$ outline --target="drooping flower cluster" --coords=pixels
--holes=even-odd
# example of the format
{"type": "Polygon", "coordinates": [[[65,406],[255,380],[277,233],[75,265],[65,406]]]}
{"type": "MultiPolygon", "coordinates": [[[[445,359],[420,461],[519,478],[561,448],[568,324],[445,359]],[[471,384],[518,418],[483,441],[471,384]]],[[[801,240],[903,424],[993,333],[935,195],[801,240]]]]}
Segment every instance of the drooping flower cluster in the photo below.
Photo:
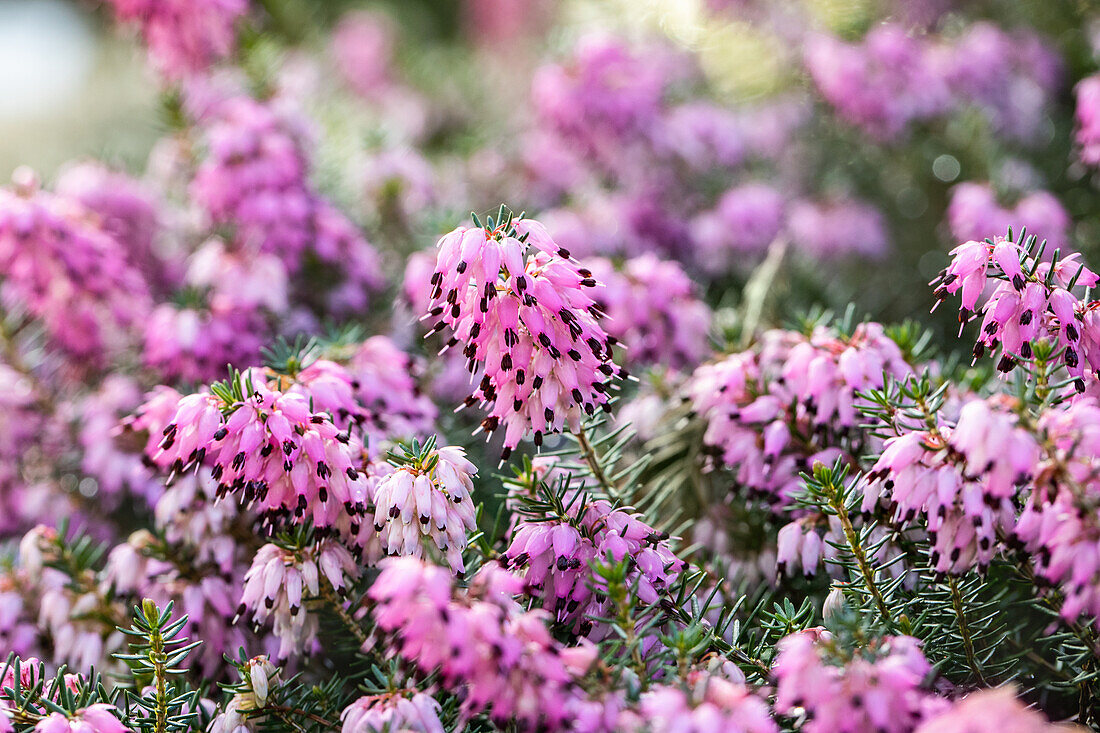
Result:
{"type": "Polygon", "coordinates": [[[950,294],[961,292],[960,325],[982,316],[981,331],[974,351],[975,357],[1000,349],[999,371],[1008,373],[1021,360],[1031,360],[1034,340],[1042,338],[1055,342],[1069,374],[1078,379],[1078,390],[1084,390],[1084,367],[1095,370],[1100,363],[1100,338],[1093,324],[1092,307],[1072,293],[1073,287],[1090,288],[1100,281],[1100,277],[1080,263],[1077,254],[1071,254],[1055,262],[1041,261],[1033,237],[1023,245],[1009,239],[999,238],[994,241],[969,241],[952,250],[952,261],[933,282],[940,303],[950,294]],[[987,278],[999,280],[990,294],[986,295],[987,278]]]}
{"type": "Polygon", "coordinates": [[[858,733],[869,730],[902,733],[910,732],[929,714],[946,707],[946,702],[936,698],[922,686],[933,669],[923,654],[918,640],[907,636],[885,637],[873,648],[860,650],[856,657],[837,666],[829,660],[837,652],[832,635],[823,629],[812,629],[788,636],[779,642],[773,673],[777,681],[775,709],[780,713],[798,715],[805,711],[805,722],[802,729],[810,733],[858,733]]]}
{"type": "Polygon", "coordinates": [[[771,331],[762,335],[759,350],[737,353],[697,368],[686,389],[696,412],[707,422],[705,442],[720,451],[722,464],[736,470],[737,483],[750,493],[782,506],[800,485],[799,473],[808,471],[816,461],[831,465],[843,452],[843,438],[859,424],[859,392],[882,386],[884,374],[898,379],[912,372],[900,349],[879,324],[864,322],[847,335],[819,326],[808,336],[788,331],[771,331]]]}
{"type": "Polygon", "coordinates": [[[997,536],[1012,532],[1016,520],[1015,505],[1017,486],[1027,480],[1039,464],[1040,449],[1031,433],[1019,427],[1013,413],[981,399],[972,399],[961,408],[956,425],[916,429],[887,441],[864,486],[862,510],[871,513],[880,503],[885,504],[898,527],[923,516],[930,536],[932,568],[941,573],[964,573],[974,567],[985,569],[1002,548],[997,536]]]}
{"type": "Polygon", "coordinates": [[[359,568],[346,548],[333,540],[323,540],[303,551],[285,548],[270,543],[263,546],[257,553],[244,579],[244,587],[237,613],[238,617],[249,611],[254,624],[264,624],[270,619],[275,636],[279,639],[279,656],[286,660],[291,652],[310,648],[317,634],[317,617],[303,610],[304,602],[322,596],[322,582],[327,581],[324,592],[344,593],[349,581],[359,577],[359,568]]]}
{"type": "Polygon", "coordinates": [[[582,416],[608,405],[608,381],[620,371],[611,360],[613,342],[597,321],[598,310],[589,289],[599,285],[590,272],[577,264],[550,237],[543,226],[534,220],[508,218],[485,227],[461,227],[440,239],[429,316],[440,319],[434,331],[450,327],[453,333],[452,345],[463,344],[470,371],[485,370],[482,380],[466,404],[485,403],[490,414],[481,425],[488,432],[504,427],[504,458],[525,437],[533,433],[537,446],[545,433],[578,429],[582,416]]]}
{"type": "Polygon", "coordinates": [[[1039,479],[1027,500],[1016,524],[1014,536],[1032,556],[1035,573],[1060,588],[1065,597],[1060,610],[1064,617],[1071,620],[1081,616],[1096,618],[1100,613],[1100,512],[1096,506],[1098,468],[1100,464],[1100,406],[1094,397],[1083,396],[1063,410],[1053,409],[1042,416],[1040,426],[1049,441],[1050,451],[1047,462],[1036,465],[1039,479]]]}
{"type": "Polygon", "coordinates": [[[674,261],[662,261],[651,254],[628,260],[619,270],[604,258],[590,258],[583,263],[604,286],[595,297],[599,309],[606,314],[605,326],[609,334],[628,347],[624,356],[630,363],[639,365],[662,364],[677,368],[694,366],[701,361],[707,350],[707,333],[710,321],[710,309],[696,298],[692,282],[674,261]]]}
{"type": "Polygon", "coordinates": [[[619,137],[626,135],[642,135],[657,117],[668,71],[650,58],[644,58],[612,39],[590,38],[581,43],[568,66],[551,65],[538,70],[532,85],[532,99],[543,122],[552,127],[555,133],[580,142],[588,153],[596,155],[607,154],[619,137]]]}
{"type": "Polygon", "coordinates": [[[421,365],[397,347],[391,339],[381,335],[370,337],[357,347],[348,362],[348,370],[353,377],[353,385],[358,401],[367,409],[364,428],[373,441],[383,436],[391,438],[408,438],[427,435],[433,430],[437,412],[435,404],[421,392],[416,379],[421,365]]]}
{"type": "Polygon", "coordinates": [[[502,566],[522,574],[532,593],[557,621],[586,633],[593,627],[589,617],[604,616],[608,609],[605,583],[591,571],[593,562],[627,562],[630,568],[629,583],[636,589],[640,602],[649,605],[656,604],[686,565],[669,548],[667,534],[653,529],[636,514],[614,507],[605,499],[581,501],[569,500],[565,515],[552,519],[542,516],[520,521],[513,531],[510,545],[500,558],[502,566]]]}
{"type": "Polygon", "coordinates": [[[97,162],[85,161],[66,167],[59,175],[55,189],[58,195],[79,201],[100,223],[101,228],[125,249],[127,258],[142,274],[151,289],[157,292],[164,291],[175,285],[179,274],[173,251],[158,238],[163,216],[162,205],[153,189],[142,182],[97,162]]]}
{"type": "Polygon", "coordinates": [[[522,590],[522,581],[505,571],[488,566],[478,574],[475,584],[468,593],[454,590],[451,576],[444,570],[412,557],[388,559],[368,595],[376,604],[374,615],[378,627],[394,636],[394,649],[424,671],[437,670],[443,684],[451,690],[463,690],[463,709],[469,712],[487,711],[496,720],[516,719],[526,726],[554,729],[570,718],[570,704],[577,694],[576,679],[594,662],[595,648],[588,646],[563,648],[553,640],[546,625],[547,615],[541,611],[525,611],[511,598],[522,590]]]}
{"type": "Polygon", "coordinates": [[[297,392],[283,392],[270,388],[257,369],[241,372],[228,382],[180,399],[151,458],[158,465],[180,472],[189,467],[209,464],[221,495],[232,493],[257,507],[268,524],[291,516],[297,521],[310,520],[317,528],[340,528],[350,523],[350,534],[357,534],[367,498],[364,483],[359,473],[354,437],[339,431],[329,415],[312,411],[309,399],[297,392]]]}
{"type": "Polygon", "coordinates": [[[465,456],[465,452],[459,447],[435,447],[432,439],[423,447],[416,444],[394,463],[396,468],[378,482],[374,497],[374,528],[380,535],[382,548],[389,554],[419,557],[436,550],[457,574],[464,571],[463,552],[467,545],[467,537],[476,527],[472,477],[478,470],[465,456]]]}

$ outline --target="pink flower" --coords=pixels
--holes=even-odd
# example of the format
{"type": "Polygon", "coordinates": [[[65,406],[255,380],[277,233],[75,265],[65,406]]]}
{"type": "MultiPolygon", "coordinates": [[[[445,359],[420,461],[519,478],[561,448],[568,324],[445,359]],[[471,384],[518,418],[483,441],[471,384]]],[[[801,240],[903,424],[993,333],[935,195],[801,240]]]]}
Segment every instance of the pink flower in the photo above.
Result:
{"type": "Polygon", "coordinates": [[[302,609],[305,601],[321,597],[323,580],[339,596],[345,592],[349,580],[356,580],[360,571],[348,550],[338,543],[330,540],[322,540],[314,546],[299,552],[282,548],[274,544],[265,544],[257,553],[244,579],[244,587],[237,617],[250,610],[254,622],[259,625],[271,620],[275,636],[280,640],[279,655],[285,659],[292,652],[308,649],[316,636],[318,628],[316,616],[302,609]]]}
{"type": "Polygon", "coordinates": [[[928,41],[908,35],[899,25],[884,24],[873,28],[858,45],[845,43],[831,36],[812,35],[805,44],[805,63],[822,96],[847,120],[875,138],[884,141],[892,141],[901,137],[911,123],[929,118],[944,111],[951,101],[947,86],[937,65],[934,49],[928,41]]]}
{"type": "Polygon", "coordinates": [[[877,730],[889,733],[908,733],[925,717],[936,710],[935,698],[921,687],[932,668],[920,650],[920,641],[908,636],[885,637],[872,649],[864,649],[857,655],[835,666],[827,656],[837,651],[830,635],[820,628],[789,635],[779,642],[779,653],[774,661],[773,672],[777,680],[775,710],[780,713],[790,713],[796,708],[805,708],[808,720],[803,727],[808,733],[858,733],[868,730],[877,730]]]}
{"type": "Polygon", "coordinates": [[[54,712],[40,720],[35,726],[36,733],[128,733],[129,729],[113,714],[118,711],[114,706],[103,703],[97,703],[77,711],[71,718],[62,713],[54,712]]]}
{"type": "Polygon", "coordinates": [[[483,379],[466,404],[486,403],[490,413],[481,426],[489,433],[503,426],[505,459],[520,440],[533,432],[538,446],[544,433],[578,428],[583,413],[592,414],[597,407],[608,408],[608,379],[619,373],[611,358],[612,340],[598,324],[594,298],[587,291],[598,284],[589,271],[578,266],[537,221],[522,219],[482,228],[461,227],[440,239],[429,316],[440,319],[433,332],[450,327],[454,335],[448,346],[463,343],[470,371],[484,368],[483,379]]]}
{"type": "Polygon", "coordinates": [[[1059,733],[1071,733],[1075,728],[1049,723],[1042,714],[1025,706],[1015,695],[1012,687],[1000,687],[992,689],[976,691],[955,702],[944,712],[928,719],[917,728],[915,733],[1059,733]]]}
{"type": "Polygon", "coordinates": [[[510,597],[520,589],[513,575],[493,565],[483,567],[467,592],[454,589],[449,572],[410,556],[385,560],[381,574],[368,592],[375,605],[374,617],[379,629],[393,636],[393,649],[425,672],[437,670],[441,684],[448,689],[461,692],[462,708],[469,713],[485,711],[496,721],[517,720],[524,726],[557,730],[570,718],[582,693],[574,684],[574,661],[550,635],[543,611],[525,611],[510,597]]]}
{"type": "Polygon", "coordinates": [[[282,518],[304,519],[308,515],[315,527],[339,527],[356,536],[367,497],[363,480],[356,468],[357,456],[349,434],[340,432],[329,415],[311,411],[309,399],[296,392],[283,392],[270,388],[257,370],[247,370],[234,381],[214,386],[217,393],[203,392],[181,398],[151,458],[156,464],[179,472],[190,466],[209,464],[221,495],[233,492],[263,511],[265,522],[273,523],[282,518]]]}
{"type": "Polygon", "coordinates": [[[610,503],[602,499],[583,502],[583,513],[577,508],[582,502],[571,502],[568,516],[552,518],[531,514],[528,510],[520,509],[521,519],[512,533],[511,543],[500,559],[502,566],[520,572],[536,597],[540,598],[543,606],[560,622],[568,624],[585,634],[592,628],[591,616],[603,616],[610,612],[605,594],[601,593],[602,581],[591,572],[592,561],[619,562],[630,557],[630,585],[636,586],[639,599],[643,604],[655,604],[684,568],[684,563],[669,549],[667,533],[658,532],[641,520],[640,516],[620,509],[612,509],[610,503]]]}
{"type": "Polygon", "coordinates": [[[101,223],[76,200],[40,191],[32,173],[23,168],[15,172],[20,182],[12,189],[0,190],[0,275],[3,279],[5,307],[25,309],[44,326],[49,345],[65,354],[79,370],[102,365],[108,355],[125,345],[131,329],[141,322],[149,308],[149,295],[143,276],[128,262],[125,248],[101,227],[101,223]]]}

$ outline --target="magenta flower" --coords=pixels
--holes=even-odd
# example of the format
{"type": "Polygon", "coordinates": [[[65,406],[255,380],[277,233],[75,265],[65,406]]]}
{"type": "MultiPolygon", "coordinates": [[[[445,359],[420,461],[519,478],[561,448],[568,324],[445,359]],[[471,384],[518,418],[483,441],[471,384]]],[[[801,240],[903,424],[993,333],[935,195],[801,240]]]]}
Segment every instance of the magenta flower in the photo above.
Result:
{"type": "Polygon", "coordinates": [[[51,346],[68,356],[78,370],[101,365],[107,356],[125,344],[132,328],[140,323],[149,309],[149,296],[145,281],[127,259],[126,249],[100,226],[100,222],[77,201],[39,190],[33,173],[21,168],[15,175],[21,180],[13,189],[0,190],[0,276],[4,283],[5,308],[23,309],[42,323],[51,346]]]}
{"type": "Polygon", "coordinates": [[[694,258],[707,272],[717,275],[743,263],[744,254],[762,254],[782,231],[785,204],[783,195],[776,188],[760,183],[750,183],[729,189],[724,193],[713,210],[700,215],[692,224],[693,236],[699,249],[694,258]]]}
{"type": "Polygon", "coordinates": [[[485,711],[496,720],[516,719],[526,726],[560,730],[583,694],[574,682],[595,661],[594,647],[562,648],[551,638],[543,611],[524,611],[511,597],[521,590],[522,581],[492,564],[480,570],[468,592],[454,590],[449,572],[412,557],[386,559],[382,572],[369,591],[378,627],[392,636],[394,650],[426,672],[436,670],[444,687],[461,693],[462,709],[468,713],[485,711]]]}
{"type": "Polygon", "coordinates": [[[910,35],[898,25],[885,24],[874,27],[857,46],[826,35],[810,36],[805,47],[805,63],[814,82],[825,99],[847,120],[875,138],[884,141],[894,141],[901,137],[912,123],[930,118],[946,110],[951,100],[947,85],[939,68],[935,50],[928,41],[910,35]]]}
{"type": "Polygon", "coordinates": [[[800,473],[811,470],[815,461],[831,465],[840,457],[841,434],[859,424],[860,391],[882,387],[884,373],[897,379],[912,373],[897,344],[887,337],[881,324],[863,323],[848,337],[819,326],[810,337],[788,331],[769,331],[761,336],[759,350],[737,353],[697,368],[686,387],[695,409],[707,424],[704,442],[720,450],[721,464],[736,470],[737,482],[751,493],[783,507],[801,485],[800,473]],[[792,433],[821,436],[807,446],[793,439],[792,433]]]}
{"type": "Polygon", "coordinates": [[[309,254],[338,271],[341,283],[326,294],[328,305],[339,313],[358,312],[365,308],[368,292],[382,286],[379,257],[354,224],[314,190],[309,180],[310,161],[307,152],[305,121],[286,110],[242,96],[218,96],[206,101],[196,92],[192,103],[205,130],[208,154],[199,167],[190,188],[192,197],[205,209],[214,225],[234,225],[239,248],[273,254],[280,258],[290,276],[299,274],[309,254]]]}
{"type": "Polygon", "coordinates": [[[209,464],[221,496],[232,492],[259,509],[268,523],[292,517],[300,521],[308,517],[317,528],[343,528],[356,535],[367,496],[362,478],[357,470],[356,449],[349,434],[340,432],[329,415],[311,411],[309,399],[296,392],[282,392],[270,389],[256,370],[246,370],[230,382],[213,386],[214,392],[204,391],[179,399],[171,422],[162,430],[161,439],[151,457],[156,464],[179,472],[190,466],[209,464]]]}
{"type": "Polygon", "coordinates": [[[606,595],[601,593],[602,582],[591,570],[592,561],[619,562],[630,557],[630,584],[636,587],[640,602],[649,605],[655,604],[684,568],[684,563],[669,549],[667,533],[658,532],[641,520],[640,515],[613,508],[606,500],[591,500],[584,503],[584,513],[578,514],[576,501],[570,508],[573,514],[548,521],[542,517],[520,521],[514,529],[509,547],[500,559],[503,566],[522,573],[524,578],[546,610],[552,612],[557,620],[587,633],[592,625],[589,616],[604,616],[608,612],[606,595]]]}

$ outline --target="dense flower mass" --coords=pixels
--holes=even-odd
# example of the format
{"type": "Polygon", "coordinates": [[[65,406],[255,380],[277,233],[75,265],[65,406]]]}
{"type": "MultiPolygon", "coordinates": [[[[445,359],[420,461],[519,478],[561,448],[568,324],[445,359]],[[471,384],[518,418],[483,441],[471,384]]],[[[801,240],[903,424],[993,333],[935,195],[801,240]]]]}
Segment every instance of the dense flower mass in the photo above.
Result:
{"type": "Polygon", "coordinates": [[[12,187],[0,191],[0,275],[3,279],[3,303],[6,311],[23,312],[41,323],[52,345],[78,360],[101,364],[110,351],[124,345],[128,330],[143,318],[149,307],[145,280],[127,262],[124,248],[78,200],[40,190],[34,173],[21,168],[12,187]]]}
{"type": "Polygon", "coordinates": [[[818,462],[831,463],[844,452],[844,438],[859,424],[862,391],[882,386],[884,378],[903,378],[912,371],[899,349],[878,323],[861,324],[849,335],[818,326],[809,336],[781,330],[763,334],[759,350],[737,353],[698,368],[686,387],[694,409],[707,423],[705,442],[718,450],[723,465],[736,468],[739,487],[780,505],[786,503],[800,484],[799,474],[818,462]]]}
{"type": "Polygon", "coordinates": [[[452,582],[446,572],[413,558],[390,560],[369,594],[379,606],[376,619],[380,628],[395,635],[395,649],[425,670],[437,669],[448,686],[464,686],[468,689],[463,705],[469,711],[488,710],[495,719],[516,718],[527,725],[561,726],[569,714],[568,705],[577,694],[575,678],[592,662],[592,651],[586,647],[564,650],[553,640],[545,624],[545,616],[537,611],[524,611],[510,598],[521,588],[518,579],[502,571],[493,572],[476,591],[453,598],[452,582]]]}
{"type": "Polygon", "coordinates": [[[827,657],[832,639],[827,631],[811,629],[785,638],[780,643],[774,669],[776,680],[776,710],[790,714],[804,709],[807,721],[803,729],[810,732],[879,730],[893,732],[910,731],[928,714],[943,706],[942,701],[937,705],[922,686],[932,667],[921,652],[919,642],[911,637],[885,638],[879,648],[864,651],[870,658],[858,658],[843,666],[831,665],[827,657]]]}
{"type": "Polygon", "coordinates": [[[631,580],[640,602],[654,605],[674,582],[685,564],[669,550],[667,533],[657,532],[634,514],[613,507],[605,500],[595,500],[584,504],[583,509],[570,509],[567,516],[550,519],[540,515],[533,521],[520,521],[512,534],[511,543],[500,559],[503,566],[522,573],[533,595],[541,599],[543,607],[553,613],[557,621],[582,629],[592,629],[591,618],[604,616],[608,609],[606,584],[592,573],[592,563],[600,561],[627,562],[631,569],[631,580]]]}
{"type": "Polygon", "coordinates": [[[1032,733],[1091,729],[1100,718],[1100,339],[1095,263],[1100,155],[1100,12],[1089,3],[819,2],[592,3],[586,0],[464,0],[460,3],[272,0],[108,0],[3,10],[4,61],[23,70],[25,50],[47,50],[31,96],[4,85],[2,156],[20,166],[0,199],[0,733],[522,732],[571,733],[1032,733]],[[45,18],[67,53],[31,38],[45,18]],[[482,206],[521,201],[528,214],[482,206]],[[110,39],[114,20],[137,45],[110,39]]]}
{"type": "Polygon", "coordinates": [[[711,316],[706,306],[695,298],[691,282],[682,269],[672,262],[663,262],[651,254],[626,261],[621,271],[615,269],[609,261],[599,258],[585,259],[584,264],[604,286],[595,298],[599,308],[607,316],[603,323],[608,331],[618,342],[629,345],[625,356],[631,363],[650,364],[667,364],[673,367],[693,366],[703,359],[711,316]]]}
{"type": "Polygon", "coordinates": [[[248,0],[109,0],[120,20],[136,25],[149,49],[150,56],[160,71],[170,77],[182,77],[201,71],[230,54],[236,45],[236,22],[248,11],[248,0]]]}
{"type": "Polygon", "coordinates": [[[597,321],[599,311],[590,290],[600,285],[589,270],[576,264],[536,220],[508,218],[496,224],[457,229],[439,240],[429,317],[439,319],[434,331],[451,328],[453,345],[463,344],[470,371],[484,375],[466,405],[485,404],[490,413],[480,426],[490,433],[503,427],[505,459],[521,440],[533,434],[537,446],[545,433],[577,429],[583,416],[609,404],[608,384],[620,371],[611,359],[613,341],[597,321]]]}

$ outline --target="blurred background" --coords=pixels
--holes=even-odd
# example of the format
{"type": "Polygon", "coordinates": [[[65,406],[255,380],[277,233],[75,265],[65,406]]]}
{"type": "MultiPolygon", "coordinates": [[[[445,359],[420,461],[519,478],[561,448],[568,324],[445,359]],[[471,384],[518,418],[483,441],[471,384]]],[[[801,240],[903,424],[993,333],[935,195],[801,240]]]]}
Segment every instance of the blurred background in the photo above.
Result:
{"type": "MultiPolygon", "coordinates": [[[[925,318],[931,298],[925,285],[945,263],[948,248],[967,238],[1001,235],[1008,225],[1023,226],[1061,246],[1092,254],[1100,229],[1092,170],[1079,160],[1074,121],[1075,87],[1096,68],[1096,4],[1080,0],[977,1],[923,0],[397,0],[390,2],[263,0],[254,8],[237,52],[250,86],[264,95],[299,99],[321,145],[314,174],[322,189],[358,217],[377,246],[403,254],[425,247],[457,217],[504,202],[544,217],[554,234],[583,254],[624,258],[650,252],[681,261],[713,307],[737,305],[742,287],[770,251],[780,264],[764,307],[772,321],[815,305],[839,307],[850,300],[879,319],[925,318]]],[[[172,133],[178,101],[149,68],[137,39],[118,32],[107,9],[92,1],[4,0],[0,4],[0,169],[29,164],[51,181],[65,162],[89,155],[139,175],[149,173],[155,144],[172,133]]]]}

